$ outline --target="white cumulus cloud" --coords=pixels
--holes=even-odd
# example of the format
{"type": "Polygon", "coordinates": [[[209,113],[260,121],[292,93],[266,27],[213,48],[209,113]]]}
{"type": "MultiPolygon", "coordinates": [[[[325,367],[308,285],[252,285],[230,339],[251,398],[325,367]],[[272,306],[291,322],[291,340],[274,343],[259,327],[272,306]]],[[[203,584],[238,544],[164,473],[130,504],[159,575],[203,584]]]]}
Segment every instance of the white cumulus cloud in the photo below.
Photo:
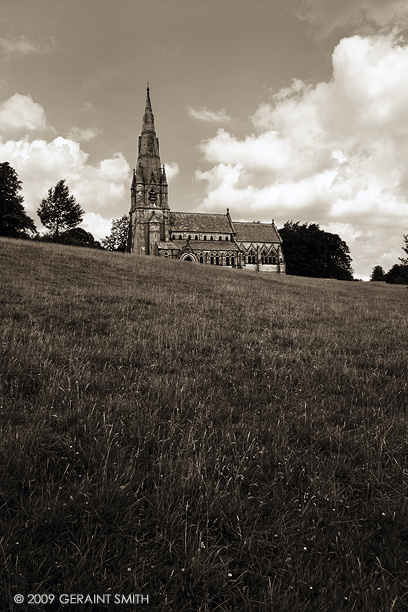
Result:
{"type": "Polygon", "coordinates": [[[91,232],[95,239],[99,240],[106,237],[106,236],[110,235],[112,219],[104,218],[101,214],[93,212],[86,212],[80,225],[80,227],[84,228],[86,231],[91,232]]]}
{"type": "MultiPolygon", "coordinates": [[[[15,169],[23,185],[24,202],[28,213],[35,218],[35,212],[42,198],[46,197],[48,190],[60,180],[65,178],[70,191],[87,213],[95,213],[107,219],[127,213],[129,208],[128,197],[130,181],[130,168],[122,154],[118,153],[96,165],[89,163],[89,155],[82,150],[79,143],[59,136],[50,142],[38,139],[31,141],[26,137],[20,140],[0,141],[0,161],[8,161],[15,169]]],[[[87,219],[97,219],[95,216],[87,219]]]]}
{"type": "Polygon", "coordinates": [[[165,170],[168,183],[172,182],[172,181],[176,178],[180,171],[179,165],[175,162],[166,162],[165,166],[165,170]]]}
{"type": "Polygon", "coordinates": [[[7,132],[24,131],[32,132],[36,130],[45,129],[47,126],[44,108],[39,104],[33,101],[31,96],[16,93],[5,101],[0,104],[0,130],[7,132]]]}
{"type": "Polygon", "coordinates": [[[256,132],[241,139],[221,128],[214,137],[201,142],[200,148],[211,169],[196,171],[196,179],[205,182],[207,194],[203,206],[205,210],[222,211],[229,206],[232,215],[267,220],[274,217],[283,222],[289,219],[316,222],[323,227],[339,228],[340,237],[350,240],[356,273],[367,275],[380,259],[389,267],[395,263],[395,245],[400,243],[402,234],[408,231],[408,177],[406,166],[408,155],[408,80],[408,46],[391,35],[354,36],[340,40],[332,55],[333,71],[331,80],[312,85],[295,80],[291,86],[278,92],[260,106],[251,118],[256,132]]]}

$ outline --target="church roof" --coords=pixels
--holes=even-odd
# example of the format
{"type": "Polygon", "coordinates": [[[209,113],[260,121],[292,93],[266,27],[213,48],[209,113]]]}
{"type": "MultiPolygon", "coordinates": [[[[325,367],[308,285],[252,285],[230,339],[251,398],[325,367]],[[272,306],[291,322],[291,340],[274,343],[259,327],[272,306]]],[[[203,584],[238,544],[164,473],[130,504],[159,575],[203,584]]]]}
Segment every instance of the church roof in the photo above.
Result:
{"type": "Polygon", "coordinates": [[[205,241],[191,240],[190,241],[184,240],[172,240],[165,242],[162,241],[157,243],[160,249],[175,250],[181,250],[188,244],[193,252],[208,251],[232,251],[237,252],[241,249],[234,243],[229,241],[219,240],[210,241],[210,240],[205,241]]]}
{"type": "MultiPolygon", "coordinates": [[[[206,240],[208,241],[189,240],[189,245],[193,251],[232,251],[236,252],[239,251],[239,247],[235,243],[227,241],[222,241],[216,240],[212,241],[206,240]]],[[[185,241],[173,241],[174,243],[181,242],[187,242],[185,241]]]]}
{"type": "Polygon", "coordinates": [[[170,212],[170,220],[171,230],[175,232],[179,231],[215,233],[227,233],[231,234],[232,230],[226,214],[204,213],[178,212],[170,212]]]}
{"type": "Polygon", "coordinates": [[[233,223],[236,234],[235,239],[242,242],[281,242],[281,239],[277,232],[276,228],[274,224],[259,223],[251,222],[234,222],[233,223]]]}

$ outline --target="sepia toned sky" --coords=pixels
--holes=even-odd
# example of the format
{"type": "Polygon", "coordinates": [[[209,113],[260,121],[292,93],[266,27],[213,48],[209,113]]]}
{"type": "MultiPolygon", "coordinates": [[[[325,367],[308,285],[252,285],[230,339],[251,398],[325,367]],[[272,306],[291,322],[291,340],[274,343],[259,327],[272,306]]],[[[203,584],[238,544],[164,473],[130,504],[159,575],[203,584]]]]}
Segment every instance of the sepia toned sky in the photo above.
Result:
{"type": "Polygon", "coordinates": [[[161,155],[169,180],[170,209],[223,213],[229,207],[233,220],[275,220],[279,228],[288,220],[318,223],[322,229],[339,234],[350,247],[356,278],[368,278],[375,264],[387,270],[402,256],[403,234],[408,232],[408,2],[402,0],[197,0],[2,0],[0,18],[0,161],[9,161],[22,180],[26,210],[42,228],[34,212],[47,191],[63,178],[86,212],[82,226],[99,239],[110,232],[110,220],[128,212],[131,169],[135,166],[148,80],[161,155]]]}

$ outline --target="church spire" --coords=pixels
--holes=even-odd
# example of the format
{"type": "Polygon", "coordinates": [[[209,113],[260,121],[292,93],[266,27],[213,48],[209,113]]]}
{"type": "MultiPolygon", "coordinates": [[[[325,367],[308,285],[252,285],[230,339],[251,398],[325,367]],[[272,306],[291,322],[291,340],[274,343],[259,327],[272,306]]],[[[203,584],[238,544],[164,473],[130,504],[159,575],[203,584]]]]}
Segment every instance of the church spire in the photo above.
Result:
{"type": "Polygon", "coordinates": [[[159,143],[155,130],[154,119],[150,97],[150,87],[147,83],[146,94],[146,102],[141,134],[139,138],[138,155],[136,167],[134,189],[140,194],[137,198],[135,194],[133,206],[141,206],[163,208],[168,208],[167,197],[167,179],[160,160],[159,143]]]}
{"type": "Polygon", "coordinates": [[[155,133],[154,119],[154,115],[153,115],[150,97],[150,88],[148,83],[146,91],[146,98],[145,113],[143,118],[143,122],[142,133],[151,132],[155,133]]]}

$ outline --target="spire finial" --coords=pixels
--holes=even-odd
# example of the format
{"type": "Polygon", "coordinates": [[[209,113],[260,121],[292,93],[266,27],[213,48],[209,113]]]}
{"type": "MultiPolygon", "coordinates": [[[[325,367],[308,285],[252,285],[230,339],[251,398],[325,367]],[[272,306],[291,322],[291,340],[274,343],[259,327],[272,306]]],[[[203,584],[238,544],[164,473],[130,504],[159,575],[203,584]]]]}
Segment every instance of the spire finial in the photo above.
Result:
{"type": "Polygon", "coordinates": [[[151,90],[150,89],[149,85],[149,81],[147,81],[147,91],[151,90]]]}

